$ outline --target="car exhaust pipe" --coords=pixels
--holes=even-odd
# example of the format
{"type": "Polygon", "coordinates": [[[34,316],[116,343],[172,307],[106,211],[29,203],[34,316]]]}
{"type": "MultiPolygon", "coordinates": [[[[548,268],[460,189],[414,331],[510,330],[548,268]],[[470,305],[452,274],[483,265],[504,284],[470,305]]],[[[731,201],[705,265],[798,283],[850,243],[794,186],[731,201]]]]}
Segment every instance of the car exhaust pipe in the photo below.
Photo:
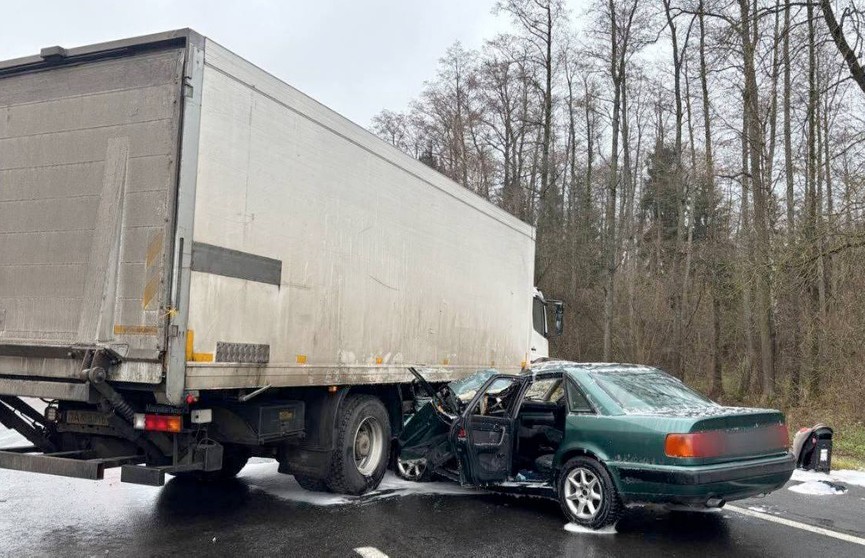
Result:
{"type": "Polygon", "coordinates": [[[711,498],[706,501],[706,506],[710,508],[720,508],[724,506],[726,502],[723,498],[711,498]]]}

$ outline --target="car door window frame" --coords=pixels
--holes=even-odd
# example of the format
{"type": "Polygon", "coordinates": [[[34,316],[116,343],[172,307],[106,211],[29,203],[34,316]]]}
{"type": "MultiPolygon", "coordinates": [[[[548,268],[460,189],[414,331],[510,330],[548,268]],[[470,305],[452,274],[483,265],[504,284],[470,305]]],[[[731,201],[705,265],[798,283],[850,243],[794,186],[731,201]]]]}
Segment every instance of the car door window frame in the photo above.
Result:
{"type": "Polygon", "coordinates": [[[597,414],[597,411],[590,399],[586,396],[585,392],[579,384],[574,380],[566,375],[564,375],[565,387],[565,395],[567,399],[568,410],[569,414],[584,415],[592,415],[597,414]],[[572,393],[576,393],[584,400],[588,407],[578,409],[574,409],[574,403],[572,393]]]}

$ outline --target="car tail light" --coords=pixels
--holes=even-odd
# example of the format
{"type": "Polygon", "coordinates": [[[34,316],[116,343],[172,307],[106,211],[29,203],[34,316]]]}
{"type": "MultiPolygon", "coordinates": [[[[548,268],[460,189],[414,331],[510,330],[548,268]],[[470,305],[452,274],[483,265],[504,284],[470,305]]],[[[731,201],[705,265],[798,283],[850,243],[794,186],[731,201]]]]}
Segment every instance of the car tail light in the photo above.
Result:
{"type": "Polygon", "coordinates": [[[773,428],[773,433],[775,437],[775,440],[779,447],[783,447],[785,449],[789,449],[790,445],[789,431],[787,425],[784,423],[780,423],[773,428]]]}
{"type": "Polygon", "coordinates": [[[136,414],[134,415],[134,427],[139,430],[177,433],[182,430],[182,417],[177,415],[136,414]]]}
{"type": "Polygon", "coordinates": [[[789,446],[789,437],[786,424],[782,423],[763,427],[733,431],[713,430],[689,433],[675,433],[667,435],[665,441],[665,453],[668,457],[681,458],[709,458],[725,456],[734,456],[757,455],[767,452],[781,449],[786,450],[789,446]]]}
{"type": "Polygon", "coordinates": [[[714,431],[701,432],[684,434],[668,434],[665,441],[665,454],[669,457],[683,458],[702,457],[713,457],[720,454],[717,442],[718,433],[714,431]]]}

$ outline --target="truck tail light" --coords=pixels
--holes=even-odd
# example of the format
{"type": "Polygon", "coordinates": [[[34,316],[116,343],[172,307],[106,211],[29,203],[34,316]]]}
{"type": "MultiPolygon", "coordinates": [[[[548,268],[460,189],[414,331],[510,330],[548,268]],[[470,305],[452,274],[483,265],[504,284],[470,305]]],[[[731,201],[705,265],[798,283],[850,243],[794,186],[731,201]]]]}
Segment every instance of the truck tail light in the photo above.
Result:
{"type": "Polygon", "coordinates": [[[182,416],[172,415],[142,414],[135,414],[134,419],[134,427],[139,430],[163,432],[177,433],[182,431],[182,416]]]}

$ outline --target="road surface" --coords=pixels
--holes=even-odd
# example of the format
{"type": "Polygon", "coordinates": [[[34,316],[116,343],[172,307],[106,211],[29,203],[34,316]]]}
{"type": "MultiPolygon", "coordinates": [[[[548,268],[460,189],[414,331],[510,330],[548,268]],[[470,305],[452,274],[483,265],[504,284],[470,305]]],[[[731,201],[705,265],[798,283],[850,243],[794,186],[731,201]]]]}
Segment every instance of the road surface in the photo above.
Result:
{"type": "Polygon", "coordinates": [[[290,477],[277,474],[275,463],[258,460],[245,468],[238,480],[221,486],[204,486],[173,479],[163,489],[121,484],[118,470],[108,470],[105,481],[95,482],[0,470],[0,556],[240,556],[244,555],[337,556],[637,556],[641,558],[687,556],[752,556],[763,558],[778,556],[865,556],[865,489],[851,485],[847,494],[831,496],[800,495],[785,489],[765,498],[738,502],[718,513],[688,513],[651,509],[629,509],[612,535],[566,532],[563,519],[555,502],[480,493],[447,483],[410,484],[389,476],[378,493],[358,499],[304,492],[290,477]]]}

